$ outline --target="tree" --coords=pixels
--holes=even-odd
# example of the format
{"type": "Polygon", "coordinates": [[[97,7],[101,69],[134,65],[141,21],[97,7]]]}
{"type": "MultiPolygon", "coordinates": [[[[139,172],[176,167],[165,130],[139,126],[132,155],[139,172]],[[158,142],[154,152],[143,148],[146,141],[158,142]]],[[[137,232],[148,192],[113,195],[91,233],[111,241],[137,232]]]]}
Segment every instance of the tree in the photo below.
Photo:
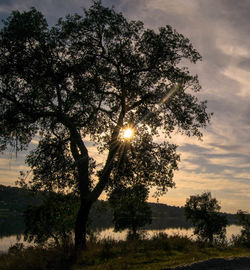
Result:
{"type": "Polygon", "coordinates": [[[36,243],[42,244],[46,242],[50,239],[53,239],[58,246],[62,246],[66,247],[72,234],[72,230],[74,229],[75,219],[79,205],[79,200],[70,194],[66,195],[52,193],[47,195],[43,203],[39,206],[30,206],[25,210],[24,215],[25,227],[24,235],[24,239],[29,241],[29,242],[33,241],[36,243]]]}
{"type": "Polygon", "coordinates": [[[242,226],[241,234],[238,239],[241,245],[242,244],[247,247],[250,247],[250,216],[248,212],[240,210],[237,211],[237,216],[239,224],[240,225],[242,226]]]}
{"type": "Polygon", "coordinates": [[[120,186],[114,189],[111,193],[109,197],[109,201],[113,210],[113,217],[114,227],[115,231],[121,231],[125,229],[129,229],[130,230],[129,234],[134,240],[137,236],[137,232],[139,228],[144,226],[147,224],[151,224],[152,220],[152,212],[150,207],[146,201],[148,199],[149,189],[142,185],[139,184],[129,187],[120,186]]]}
{"type": "Polygon", "coordinates": [[[191,221],[195,228],[194,233],[201,237],[201,238],[205,240],[209,240],[210,244],[214,243],[215,236],[219,237],[220,239],[224,239],[226,231],[227,220],[225,216],[219,213],[220,208],[221,208],[216,199],[212,197],[210,192],[204,192],[203,194],[194,196],[190,196],[187,200],[184,209],[186,218],[191,221]]]}
{"type": "MultiPolygon", "coordinates": [[[[160,143],[154,140],[161,131],[167,138],[175,129],[190,136],[202,137],[200,129],[209,123],[210,115],[206,111],[206,102],[200,102],[192,93],[200,90],[197,76],[192,76],[187,68],[180,65],[182,59],[195,63],[202,58],[187,38],[173,30],[170,26],[162,27],[157,31],[145,29],[141,21],[127,21],[123,15],[103,6],[97,1],[88,10],[84,10],[84,16],[70,14],[64,19],[59,19],[55,26],[49,27],[43,15],[34,8],[24,12],[14,11],[6,21],[0,33],[0,146],[3,151],[9,144],[18,151],[26,148],[35,136],[39,142],[35,150],[31,151],[26,160],[32,172],[31,180],[27,184],[29,188],[36,190],[45,190],[61,192],[74,191],[80,199],[80,205],[75,224],[75,243],[76,251],[86,247],[86,225],[91,206],[108,186],[115,181],[117,173],[121,174],[123,160],[134,159],[129,163],[136,171],[131,172],[128,179],[120,177],[121,181],[139,181],[150,187],[158,187],[160,193],[166,192],[167,188],[173,186],[173,173],[177,168],[179,157],[176,153],[176,146],[166,142],[160,143]],[[88,140],[93,141],[101,153],[107,154],[105,162],[94,170],[95,178],[88,151],[88,140]],[[126,126],[133,127],[134,135],[132,140],[124,140],[121,135],[126,126]]],[[[24,174],[23,185],[26,182],[24,174]]]]}

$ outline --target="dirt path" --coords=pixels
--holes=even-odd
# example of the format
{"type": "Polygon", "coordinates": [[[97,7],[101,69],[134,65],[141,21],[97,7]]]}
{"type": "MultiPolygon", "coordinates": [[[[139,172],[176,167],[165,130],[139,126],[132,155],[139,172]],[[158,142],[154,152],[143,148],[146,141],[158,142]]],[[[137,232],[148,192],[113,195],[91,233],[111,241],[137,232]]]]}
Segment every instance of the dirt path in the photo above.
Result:
{"type": "Polygon", "coordinates": [[[234,258],[226,259],[220,258],[212,259],[205,261],[194,263],[190,265],[185,266],[181,266],[173,268],[165,268],[160,270],[250,270],[250,257],[237,257],[239,258],[234,258]]]}

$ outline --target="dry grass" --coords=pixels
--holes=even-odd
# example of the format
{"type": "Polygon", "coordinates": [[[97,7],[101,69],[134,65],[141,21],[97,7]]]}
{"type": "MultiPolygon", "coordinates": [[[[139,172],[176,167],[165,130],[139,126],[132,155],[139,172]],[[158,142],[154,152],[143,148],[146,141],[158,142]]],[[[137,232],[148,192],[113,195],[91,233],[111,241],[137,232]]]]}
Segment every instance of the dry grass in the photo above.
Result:
{"type": "Polygon", "coordinates": [[[185,264],[217,257],[250,256],[250,249],[225,245],[211,247],[201,242],[193,241],[187,237],[177,235],[168,237],[164,234],[158,234],[151,239],[124,241],[117,242],[111,239],[105,239],[101,241],[92,241],[88,243],[88,248],[78,259],[73,265],[70,260],[73,247],[69,246],[67,251],[60,248],[52,247],[42,248],[44,247],[32,247],[24,248],[18,245],[10,249],[8,254],[0,255],[0,270],[69,270],[136,270],[157,270],[168,267],[185,264]]]}

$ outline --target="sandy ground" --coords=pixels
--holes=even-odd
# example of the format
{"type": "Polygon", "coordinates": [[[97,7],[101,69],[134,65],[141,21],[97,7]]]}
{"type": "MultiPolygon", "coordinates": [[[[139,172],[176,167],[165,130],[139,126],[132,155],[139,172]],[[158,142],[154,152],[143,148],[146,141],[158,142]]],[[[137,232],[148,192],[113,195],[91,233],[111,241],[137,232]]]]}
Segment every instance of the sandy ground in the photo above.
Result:
{"type": "Polygon", "coordinates": [[[174,268],[165,268],[160,270],[250,270],[250,257],[240,257],[238,258],[234,258],[226,259],[220,258],[212,259],[205,261],[194,263],[190,265],[183,266],[179,266],[174,268]]]}

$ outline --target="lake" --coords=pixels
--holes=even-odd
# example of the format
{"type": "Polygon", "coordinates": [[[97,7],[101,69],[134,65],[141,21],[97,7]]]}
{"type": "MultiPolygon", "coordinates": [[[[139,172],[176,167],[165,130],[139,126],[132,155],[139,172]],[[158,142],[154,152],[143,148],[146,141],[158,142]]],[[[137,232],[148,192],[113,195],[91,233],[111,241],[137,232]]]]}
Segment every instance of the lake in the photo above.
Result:
{"type": "MultiPolygon", "coordinates": [[[[178,234],[182,236],[187,236],[192,238],[195,239],[195,237],[193,234],[194,229],[192,228],[187,229],[181,228],[165,228],[167,229],[163,229],[157,230],[158,229],[152,230],[145,230],[146,236],[146,238],[150,238],[154,235],[160,233],[165,233],[169,235],[173,235],[178,234]]],[[[114,233],[113,228],[108,228],[103,230],[98,233],[97,234],[97,238],[100,239],[108,238],[112,238],[116,240],[125,240],[127,235],[127,229],[122,232],[115,232],[114,233]]],[[[241,228],[241,226],[235,225],[231,225],[227,227],[226,236],[227,240],[231,240],[232,235],[235,235],[240,234],[241,228]]]]}
{"type": "MultiPolygon", "coordinates": [[[[190,237],[195,238],[193,234],[193,228],[186,229],[182,228],[165,228],[167,229],[155,230],[145,230],[146,236],[147,238],[151,238],[154,235],[158,233],[163,232],[169,235],[173,235],[177,234],[190,237]]],[[[127,231],[125,230],[122,232],[115,232],[114,233],[113,228],[109,228],[100,231],[96,233],[97,239],[111,238],[117,240],[124,240],[126,239],[127,231]]],[[[17,235],[10,235],[12,236],[7,236],[0,238],[0,253],[5,252],[7,251],[10,246],[15,244],[17,241],[17,235]]],[[[231,225],[227,227],[227,233],[226,231],[227,240],[231,239],[232,235],[236,235],[240,233],[241,227],[237,225],[231,225]]],[[[22,236],[19,242],[20,243],[24,243],[24,245],[29,245],[29,243],[25,242],[24,241],[22,236]]]]}

